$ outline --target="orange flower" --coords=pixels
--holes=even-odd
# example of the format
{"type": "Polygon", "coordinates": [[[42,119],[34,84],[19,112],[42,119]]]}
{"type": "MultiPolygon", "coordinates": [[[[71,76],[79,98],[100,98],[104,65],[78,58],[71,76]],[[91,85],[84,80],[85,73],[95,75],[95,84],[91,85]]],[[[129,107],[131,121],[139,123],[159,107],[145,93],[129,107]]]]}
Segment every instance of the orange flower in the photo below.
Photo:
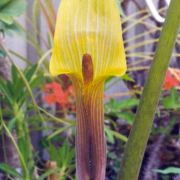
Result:
{"type": "MultiPolygon", "coordinates": [[[[169,90],[174,87],[178,86],[180,83],[180,82],[177,77],[176,74],[177,76],[177,71],[175,76],[174,72],[173,74],[174,70],[170,68],[169,68],[166,73],[166,76],[163,87],[164,90],[169,90]]],[[[178,73],[179,75],[179,72],[178,73]]]]}
{"type": "Polygon", "coordinates": [[[60,85],[56,82],[52,82],[47,84],[46,84],[44,88],[44,93],[45,93],[44,97],[44,101],[49,105],[55,104],[55,103],[59,104],[64,107],[68,102],[68,94],[69,92],[67,91],[65,92],[60,85]]]}

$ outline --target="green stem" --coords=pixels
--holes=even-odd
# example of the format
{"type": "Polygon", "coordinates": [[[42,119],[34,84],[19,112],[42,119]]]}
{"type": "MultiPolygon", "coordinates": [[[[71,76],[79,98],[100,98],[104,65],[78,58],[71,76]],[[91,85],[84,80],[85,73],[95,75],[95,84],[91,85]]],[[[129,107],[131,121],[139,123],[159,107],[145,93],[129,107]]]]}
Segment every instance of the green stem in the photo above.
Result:
{"type": "Polygon", "coordinates": [[[137,180],[144,153],[150,133],[152,126],[155,113],[162,87],[166,71],[168,67],[170,59],[179,28],[180,24],[180,0],[172,0],[169,8],[167,13],[167,17],[162,31],[157,49],[155,55],[144,90],[136,116],[134,124],[131,131],[125,152],[121,170],[120,169],[120,174],[118,179],[125,180],[137,180]]]}
{"type": "Polygon", "coordinates": [[[16,118],[16,132],[17,136],[18,146],[23,158],[26,163],[26,165],[27,169],[26,169],[22,163],[21,161],[21,164],[23,177],[28,180],[30,180],[32,176],[33,178],[34,166],[34,162],[31,142],[29,134],[29,130],[27,126],[27,123],[25,122],[24,115],[23,111],[15,103],[14,108],[14,114],[16,118]],[[28,169],[28,171],[26,170],[28,169]]]}

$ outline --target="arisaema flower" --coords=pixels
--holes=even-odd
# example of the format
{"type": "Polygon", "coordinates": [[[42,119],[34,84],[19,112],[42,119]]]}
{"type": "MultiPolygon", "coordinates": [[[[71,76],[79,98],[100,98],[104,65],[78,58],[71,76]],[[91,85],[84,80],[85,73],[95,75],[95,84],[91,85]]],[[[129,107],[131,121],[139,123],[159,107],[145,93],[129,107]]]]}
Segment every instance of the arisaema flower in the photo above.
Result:
{"type": "Polygon", "coordinates": [[[104,135],[104,124],[103,101],[103,91],[105,79],[110,76],[120,76],[124,74],[126,70],[126,65],[124,48],[122,36],[121,23],[119,15],[119,11],[117,6],[115,0],[62,0],[59,8],[55,33],[53,53],[50,63],[50,71],[52,75],[67,74],[72,81],[76,93],[77,119],[76,144],[76,159],[77,175],[79,180],[105,180],[106,154],[106,145],[104,135]]]}

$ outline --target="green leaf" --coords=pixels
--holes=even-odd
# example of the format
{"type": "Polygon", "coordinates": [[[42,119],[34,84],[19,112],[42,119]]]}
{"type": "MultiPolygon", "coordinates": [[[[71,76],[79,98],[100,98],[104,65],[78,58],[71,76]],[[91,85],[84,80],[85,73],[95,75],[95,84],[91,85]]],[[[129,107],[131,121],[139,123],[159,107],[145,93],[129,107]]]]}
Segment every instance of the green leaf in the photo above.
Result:
{"type": "Polygon", "coordinates": [[[0,20],[5,23],[8,24],[12,24],[13,22],[13,18],[11,16],[1,13],[0,14],[0,20]]]}
{"type": "Polygon", "coordinates": [[[156,173],[167,174],[180,174],[180,168],[176,167],[169,167],[163,170],[159,169],[155,169],[152,171],[158,172],[156,173]]]}
{"type": "MultiPolygon", "coordinates": [[[[128,140],[129,139],[125,136],[121,134],[120,133],[110,129],[108,130],[111,131],[112,135],[118,139],[123,140],[121,141],[127,142],[128,140]]],[[[106,128],[106,127],[105,126],[105,128],[106,128]]]]}
{"type": "Polygon", "coordinates": [[[129,124],[133,124],[133,123],[135,116],[133,113],[127,112],[117,112],[116,115],[117,117],[127,121],[129,124]]]}
{"type": "Polygon", "coordinates": [[[26,95],[26,91],[24,91],[25,87],[24,89],[24,85],[21,77],[20,77],[16,66],[13,64],[11,68],[12,83],[11,81],[12,86],[11,88],[13,92],[12,94],[13,94],[14,101],[15,99],[18,104],[22,99],[23,101],[26,95]]]}
{"type": "Polygon", "coordinates": [[[168,109],[176,109],[180,108],[180,98],[176,90],[177,89],[172,89],[170,93],[170,96],[165,97],[162,101],[165,108],[168,109]]]}
{"type": "Polygon", "coordinates": [[[37,64],[35,64],[26,69],[25,74],[25,76],[28,82],[29,81],[32,79],[37,68],[37,64]]]}
{"type": "Polygon", "coordinates": [[[11,97],[14,101],[15,98],[13,97],[16,97],[16,92],[14,91],[14,87],[12,86],[14,86],[12,82],[13,81],[6,81],[6,86],[8,91],[11,96],[11,97]]]}
{"type": "Polygon", "coordinates": [[[26,7],[27,4],[25,0],[11,0],[13,1],[9,1],[6,5],[1,8],[0,7],[0,12],[7,15],[12,16],[18,16],[20,15],[25,11],[26,7]]]}
{"type": "Polygon", "coordinates": [[[74,150],[70,145],[67,140],[66,140],[64,144],[59,148],[55,147],[54,145],[50,144],[48,148],[48,151],[50,155],[50,159],[53,161],[56,161],[59,168],[68,169],[68,168],[72,163],[72,161],[75,155],[75,151],[74,150]]]}
{"type": "Polygon", "coordinates": [[[6,97],[10,105],[12,105],[13,104],[12,95],[10,91],[7,86],[7,84],[4,80],[0,78],[0,91],[5,97],[5,99],[6,97]]]}
{"type": "MultiPolygon", "coordinates": [[[[19,79],[18,73],[15,65],[13,64],[12,63],[11,70],[12,81],[14,84],[18,84],[17,83],[19,79]]],[[[19,88],[21,88],[20,86],[19,88]]]]}
{"type": "Polygon", "coordinates": [[[9,0],[1,0],[0,3],[0,9],[9,2],[11,1],[9,0]]]}
{"type": "Polygon", "coordinates": [[[3,163],[0,163],[0,170],[4,171],[6,173],[15,177],[21,177],[21,176],[15,169],[8,165],[3,163]]]}
{"type": "Polygon", "coordinates": [[[30,83],[30,86],[32,89],[36,87],[42,86],[42,84],[43,84],[45,80],[44,76],[40,75],[42,74],[37,74],[39,75],[33,79],[30,83]]]}
{"type": "Polygon", "coordinates": [[[15,33],[22,36],[23,34],[24,36],[23,32],[24,33],[20,25],[14,21],[12,24],[7,24],[1,21],[0,22],[0,30],[4,32],[6,35],[10,36],[14,35],[12,34],[15,33]]]}
{"type": "Polygon", "coordinates": [[[114,144],[115,140],[114,141],[114,137],[112,133],[109,128],[109,127],[106,126],[105,128],[105,132],[107,137],[107,139],[110,143],[114,144]]]}
{"type": "Polygon", "coordinates": [[[135,81],[131,76],[130,78],[129,74],[126,74],[122,76],[121,79],[127,81],[134,82],[135,81]]]}
{"type": "Polygon", "coordinates": [[[139,104],[139,100],[135,98],[129,98],[131,99],[127,99],[119,101],[118,101],[114,99],[111,99],[106,105],[106,109],[108,109],[107,111],[116,112],[123,109],[123,110],[125,109],[129,110],[129,109],[138,105],[139,104]]]}
{"type": "Polygon", "coordinates": [[[16,124],[16,118],[11,119],[9,122],[8,120],[8,126],[7,124],[9,131],[10,129],[11,133],[16,124]]]}
{"type": "Polygon", "coordinates": [[[129,109],[138,105],[139,104],[139,100],[135,98],[131,98],[129,99],[123,100],[118,103],[118,108],[121,109],[129,109]]]}

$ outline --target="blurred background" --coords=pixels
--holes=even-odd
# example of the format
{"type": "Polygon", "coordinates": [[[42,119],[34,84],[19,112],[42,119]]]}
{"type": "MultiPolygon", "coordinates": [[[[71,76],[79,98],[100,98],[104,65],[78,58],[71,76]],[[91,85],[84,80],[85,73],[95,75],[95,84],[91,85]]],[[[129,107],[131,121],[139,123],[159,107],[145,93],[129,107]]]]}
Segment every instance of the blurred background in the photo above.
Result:
{"type": "MultiPolygon", "coordinates": [[[[62,180],[75,179],[75,154],[74,150],[75,122],[75,101],[74,92],[70,80],[64,75],[55,78],[50,76],[48,68],[50,56],[52,51],[52,44],[56,18],[56,13],[61,0],[1,0],[0,3],[0,180],[9,179],[58,179],[62,180]]],[[[135,114],[143,88],[155,51],[170,0],[116,0],[122,20],[123,35],[128,67],[127,73],[121,78],[110,78],[106,81],[104,101],[105,101],[105,129],[108,147],[108,161],[106,175],[106,180],[115,180],[120,167],[125,145],[134,119],[135,114]]],[[[168,69],[154,123],[141,169],[139,180],[180,180],[180,111],[180,96],[179,92],[180,86],[180,34],[178,36],[170,64],[168,69]]]]}

